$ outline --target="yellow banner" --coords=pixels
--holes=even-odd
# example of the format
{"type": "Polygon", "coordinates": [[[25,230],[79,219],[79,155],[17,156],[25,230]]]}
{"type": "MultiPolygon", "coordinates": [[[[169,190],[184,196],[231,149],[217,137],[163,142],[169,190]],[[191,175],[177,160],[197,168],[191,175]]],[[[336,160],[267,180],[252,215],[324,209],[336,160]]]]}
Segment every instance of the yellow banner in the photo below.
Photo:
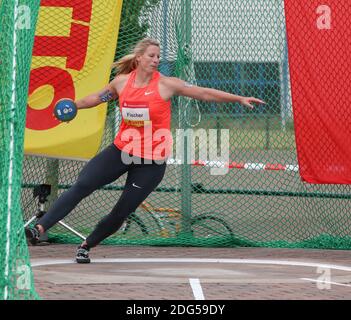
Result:
{"type": "Polygon", "coordinates": [[[76,118],[68,123],[60,123],[53,115],[53,109],[56,102],[62,98],[70,98],[76,100],[99,90],[108,83],[117,42],[122,4],[122,0],[41,0],[41,4],[35,36],[31,69],[27,110],[24,150],[25,154],[42,155],[50,157],[77,159],[89,159],[95,155],[99,149],[104,129],[107,109],[107,103],[102,104],[95,108],[79,110],[76,118]]]}

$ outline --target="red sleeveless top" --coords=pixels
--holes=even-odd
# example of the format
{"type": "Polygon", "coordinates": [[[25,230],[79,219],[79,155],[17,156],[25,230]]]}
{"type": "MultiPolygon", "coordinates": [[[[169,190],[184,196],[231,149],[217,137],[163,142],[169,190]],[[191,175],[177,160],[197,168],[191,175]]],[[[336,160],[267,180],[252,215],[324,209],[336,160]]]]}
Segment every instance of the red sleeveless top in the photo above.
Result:
{"type": "Polygon", "coordinates": [[[122,120],[119,130],[113,143],[122,151],[141,158],[156,160],[162,160],[168,157],[171,151],[172,145],[172,137],[170,129],[171,117],[171,101],[166,101],[160,96],[158,86],[160,77],[160,73],[155,71],[147,87],[137,88],[133,87],[136,75],[135,70],[131,72],[126,84],[119,96],[119,104],[122,120]]]}

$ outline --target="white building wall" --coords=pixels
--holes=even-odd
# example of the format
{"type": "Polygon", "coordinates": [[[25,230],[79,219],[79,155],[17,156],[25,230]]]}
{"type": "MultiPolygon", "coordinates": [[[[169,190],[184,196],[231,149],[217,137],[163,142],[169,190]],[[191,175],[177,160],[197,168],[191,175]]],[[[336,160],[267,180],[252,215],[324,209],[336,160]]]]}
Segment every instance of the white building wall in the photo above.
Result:
{"type": "Polygon", "coordinates": [[[184,20],[185,10],[180,5],[187,2],[191,4],[191,49],[193,61],[198,62],[214,61],[223,62],[227,61],[244,62],[276,62],[280,64],[281,74],[282,112],[282,118],[287,119],[292,113],[290,87],[288,76],[283,77],[287,72],[284,6],[284,0],[162,0],[155,11],[146,15],[144,19],[150,24],[149,35],[159,39],[162,45],[162,59],[167,60],[175,60],[177,52],[177,37],[185,32],[184,20]],[[177,35],[178,30],[182,31],[177,35]]]}
{"type": "Polygon", "coordinates": [[[192,6],[192,41],[195,60],[236,61],[254,62],[259,61],[281,61],[284,48],[284,30],[283,1],[279,0],[191,0],[192,6]]]}
{"type": "MultiPolygon", "coordinates": [[[[285,42],[285,26],[283,0],[188,0],[191,5],[191,36],[193,59],[199,61],[282,61],[285,42]]],[[[175,28],[184,29],[184,26],[180,25],[177,17],[180,13],[180,5],[186,0],[162,0],[157,8],[153,13],[149,13],[145,19],[150,25],[149,34],[159,39],[165,44],[166,40],[168,54],[173,54],[169,51],[176,50],[175,28]]]]}

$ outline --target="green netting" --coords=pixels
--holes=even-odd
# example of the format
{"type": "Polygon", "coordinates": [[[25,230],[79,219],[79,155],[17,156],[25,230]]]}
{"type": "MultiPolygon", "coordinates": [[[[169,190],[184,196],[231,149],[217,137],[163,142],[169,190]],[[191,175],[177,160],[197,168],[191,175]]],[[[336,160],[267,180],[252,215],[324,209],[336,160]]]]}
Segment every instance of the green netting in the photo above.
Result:
{"type": "MultiPolygon", "coordinates": [[[[124,0],[116,57],[125,55],[136,41],[147,35],[159,39],[161,43],[161,72],[168,76],[177,76],[190,82],[247,96],[255,96],[268,102],[250,111],[238,104],[216,104],[175,97],[173,101],[172,130],[175,142],[173,155],[163,181],[147,200],[148,206],[139,208],[118,232],[102,243],[119,245],[245,246],[322,248],[351,249],[350,226],[350,185],[312,185],[301,182],[297,166],[291,99],[284,11],[284,1],[236,0],[158,0],[152,1],[124,0]],[[219,150],[229,144],[228,161],[231,165],[227,173],[220,175],[214,169],[221,167],[224,161],[209,157],[210,150],[219,150]],[[182,163],[176,156],[181,149],[184,157],[201,163],[182,163]],[[188,137],[185,144],[181,138],[184,131],[188,137]]],[[[48,205],[75,182],[84,162],[31,156],[25,156],[22,186],[22,203],[27,220],[37,211],[36,203],[33,199],[33,187],[46,182],[53,187],[48,205]]],[[[63,220],[86,237],[101,218],[109,212],[121,194],[125,178],[121,179],[97,191],[83,201],[63,220]]],[[[111,143],[119,126],[120,116],[115,102],[109,105],[105,131],[101,149],[111,143]]],[[[80,239],[59,224],[49,231],[49,241],[79,244],[80,239]]]]}
{"type": "Polygon", "coordinates": [[[23,143],[26,105],[31,56],[37,14],[40,1],[12,0],[1,0],[0,5],[0,15],[1,19],[0,30],[0,40],[2,44],[0,48],[0,79],[1,83],[0,90],[0,299],[8,300],[27,299],[34,299],[38,298],[34,288],[33,277],[30,264],[27,245],[24,236],[23,221],[20,201],[21,197],[21,187],[23,152],[23,143]]]}

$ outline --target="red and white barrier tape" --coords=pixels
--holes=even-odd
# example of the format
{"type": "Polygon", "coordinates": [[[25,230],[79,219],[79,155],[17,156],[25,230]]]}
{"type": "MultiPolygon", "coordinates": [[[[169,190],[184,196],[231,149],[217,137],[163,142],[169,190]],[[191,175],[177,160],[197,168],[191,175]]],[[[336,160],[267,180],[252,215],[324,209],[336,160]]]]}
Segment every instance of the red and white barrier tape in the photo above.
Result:
{"type": "MultiPolygon", "coordinates": [[[[255,170],[259,171],[261,170],[284,171],[289,171],[298,172],[298,165],[293,165],[289,164],[287,165],[272,163],[266,163],[268,164],[260,163],[241,163],[235,162],[227,163],[219,161],[203,161],[192,161],[191,165],[199,166],[203,166],[213,168],[227,168],[231,169],[236,168],[234,169],[255,170]]],[[[167,164],[183,164],[182,160],[176,159],[168,159],[167,164]]]]}

